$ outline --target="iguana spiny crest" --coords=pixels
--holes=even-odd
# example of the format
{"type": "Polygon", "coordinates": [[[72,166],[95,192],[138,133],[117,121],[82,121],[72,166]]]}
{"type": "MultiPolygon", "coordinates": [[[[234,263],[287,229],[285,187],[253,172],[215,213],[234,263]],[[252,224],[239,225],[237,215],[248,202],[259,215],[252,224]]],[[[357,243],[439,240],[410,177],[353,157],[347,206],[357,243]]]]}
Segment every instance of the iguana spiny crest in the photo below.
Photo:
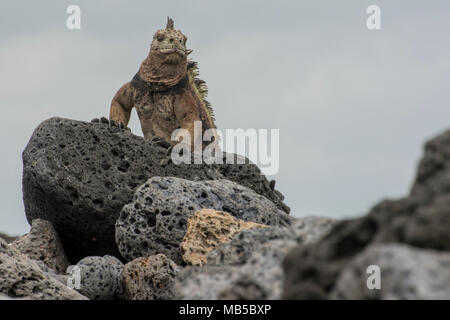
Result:
{"type": "MultiPolygon", "coordinates": [[[[162,138],[172,144],[176,144],[171,139],[172,131],[181,128],[186,129],[190,132],[192,143],[194,139],[194,121],[202,121],[202,133],[208,129],[216,128],[214,116],[210,103],[206,101],[207,91],[206,83],[198,78],[199,71],[196,62],[188,59],[188,55],[193,51],[186,48],[187,37],[179,30],[175,30],[173,20],[168,18],[166,28],[157,31],[153,38],[148,56],[142,63],[138,71],[132,80],[120,88],[112,100],[110,112],[110,119],[121,123],[126,126],[129,121],[132,108],[136,108],[140,121],[142,130],[145,138],[150,140],[154,137],[162,138]]],[[[202,137],[196,137],[200,142],[202,137]]],[[[217,141],[217,135],[214,139],[217,141]]]]}

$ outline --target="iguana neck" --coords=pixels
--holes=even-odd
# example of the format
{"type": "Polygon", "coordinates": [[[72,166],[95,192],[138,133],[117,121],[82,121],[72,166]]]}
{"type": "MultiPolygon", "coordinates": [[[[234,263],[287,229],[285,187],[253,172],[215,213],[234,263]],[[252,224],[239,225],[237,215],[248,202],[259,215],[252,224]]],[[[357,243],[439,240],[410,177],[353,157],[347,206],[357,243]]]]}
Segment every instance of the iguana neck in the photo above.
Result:
{"type": "Polygon", "coordinates": [[[138,71],[133,78],[130,83],[132,87],[144,93],[147,92],[164,92],[170,90],[175,90],[179,88],[183,88],[189,86],[189,81],[187,76],[182,79],[174,85],[169,85],[158,82],[148,82],[143,80],[140,76],[138,71]]]}
{"type": "Polygon", "coordinates": [[[161,54],[150,52],[149,56],[145,59],[141,65],[138,73],[142,80],[149,83],[156,83],[161,84],[167,86],[174,86],[179,82],[186,77],[187,69],[187,59],[179,60],[178,57],[168,56],[161,54]]]}

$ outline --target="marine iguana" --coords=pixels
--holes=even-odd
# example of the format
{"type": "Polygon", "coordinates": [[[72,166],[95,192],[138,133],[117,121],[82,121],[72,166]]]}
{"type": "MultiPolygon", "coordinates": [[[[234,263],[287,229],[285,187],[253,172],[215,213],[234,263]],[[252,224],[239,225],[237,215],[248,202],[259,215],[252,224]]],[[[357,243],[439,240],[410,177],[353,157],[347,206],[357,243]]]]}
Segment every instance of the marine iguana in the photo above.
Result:
{"type": "MultiPolygon", "coordinates": [[[[179,30],[175,30],[173,20],[168,17],[166,28],[157,31],[154,35],[148,56],[142,63],[134,78],[119,89],[112,100],[110,111],[110,120],[127,127],[133,106],[137,111],[145,139],[151,140],[155,138],[160,138],[173,145],[178,142],[171,141],[172,132],[176,129],[183,128],[189,131],[191,138],[191,146],[194,146],[194,121],[202,121],[202,135],[206,129],[216,129],[214,115],[210,103],[205,100],[207,93],[207,87],[205,81],[199,79],[197,63],[187,58],[192,51],[186,48],[187,37],[179,30]]],[[[197,133],[196,141],[202,141],[202,137],[197,133]]],[[[214,133],[213,140],[217,141],[217,135],[214,133]]]]}

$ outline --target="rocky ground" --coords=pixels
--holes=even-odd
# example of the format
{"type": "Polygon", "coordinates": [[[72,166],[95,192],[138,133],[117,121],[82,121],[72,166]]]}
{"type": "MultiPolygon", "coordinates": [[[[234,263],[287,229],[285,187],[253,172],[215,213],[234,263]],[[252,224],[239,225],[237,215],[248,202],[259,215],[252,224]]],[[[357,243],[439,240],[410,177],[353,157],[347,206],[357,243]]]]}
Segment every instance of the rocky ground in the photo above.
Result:
{"type": "Polygon", "coordinates": [[[307,246],[298,246],[290,252],[284,262],[285,277],[283,298],[291,299],[334,298],[365,299],[379,298],[418,299],[450,298],[449,256],[450,246],[450,130],[425,144],[425,153],[420,162],[415,182],[409,195],[403,199],[383,201],[377,205],[365,216],[357,219],[338,222],[326,237],[315,243],[307,246]],[[369,290],[363,281],[367,274],[367,268],[371,265],[378,265],[381,271],[381,290],[369,290]]]}
{"type": "Polygon", "coordinates": [[[58,118],[52,118],[42,123],[34,132],[23,154],[23,194],[27,218],[32,228],[28,234],[14,239],[0,233],[0,290],[0,299],[177,299],[414,299],[450,298],[450,130],[427,143],[415,183],[410,195],[404,199],[383,201],[366,216],[354,220],[338,221],[324,217],[293,218],[283,201],[283,197],[255,166],[247,161],[244,165],[176,165],[170,162],[168,145],[160,140],[147,141],[111,124],[105,119],[90,123],[58,118]],[[367,289],[367,266],[377,265],[381,271],[381,290],[367,289]]]}

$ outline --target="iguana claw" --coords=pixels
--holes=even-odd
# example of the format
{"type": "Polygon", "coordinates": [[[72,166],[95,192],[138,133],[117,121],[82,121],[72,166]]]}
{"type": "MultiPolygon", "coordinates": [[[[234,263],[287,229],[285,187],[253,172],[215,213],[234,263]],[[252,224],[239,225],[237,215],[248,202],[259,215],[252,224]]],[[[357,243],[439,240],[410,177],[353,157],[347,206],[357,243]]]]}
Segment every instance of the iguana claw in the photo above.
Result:
{"type": "Polygon", "coordinates": [[[100,123],[108,125],[109,129],[110,128],[116,127],[120,129],[130,130],[128,127],[124,126],[122,122],[114,121],[115,120],[110,120],[105,117],[101,117],[99,120],[99,118],[95,118],[91,120],[91,123],[100,123]]]}

